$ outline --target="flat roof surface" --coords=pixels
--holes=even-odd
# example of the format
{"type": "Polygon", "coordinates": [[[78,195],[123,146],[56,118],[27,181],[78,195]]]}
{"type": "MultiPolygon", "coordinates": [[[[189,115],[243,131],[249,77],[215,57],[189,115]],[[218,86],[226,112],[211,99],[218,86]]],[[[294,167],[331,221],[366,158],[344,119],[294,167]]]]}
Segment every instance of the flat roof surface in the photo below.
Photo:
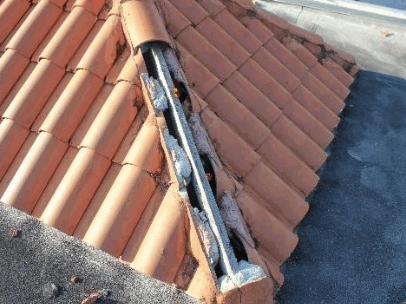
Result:
{"type": "Polygon", "coordinates": [[[277,11],[287,19],[322,36],[326,41],[353,54],[361,70],[351,89],[351,96],[346,100],[347,106],[340,117],[341,121],[335,133],[335,138],[330,148],[330,156],[322,170],[320,184],[309,199],[310,209],[308,214],[298,227],[299,245],[282,269],[286,280],[278,295],[278,304],[291,303],[402,303],[406,298],[404,276],[405,268],[406,240],[404,235],[406,208],[406,180],[405,176],[406,156],[406,82],[404,54],[404,26],[363,18],[357,18],[308,9],[277,6],[269,7],[271,12],[277,11]],[[382,30],[389,30],[390,36],[382,37],[382,30]]]}

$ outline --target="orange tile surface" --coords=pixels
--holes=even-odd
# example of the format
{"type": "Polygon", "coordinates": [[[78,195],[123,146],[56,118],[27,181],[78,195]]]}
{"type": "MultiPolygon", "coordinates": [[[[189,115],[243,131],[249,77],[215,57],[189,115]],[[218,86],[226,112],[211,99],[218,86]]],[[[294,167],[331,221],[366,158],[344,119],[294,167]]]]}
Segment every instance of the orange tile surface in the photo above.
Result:
{"type": "Polygon", "coordinates": [[[0,3],[0,200],[22,210],[63,231],[128,262],[131,267],[170,283],[207,302],[230,303],[268,303],[272,297],[271,286],[276,289],[284,280],[279,268],[295,248],[298,239],[293,230],[308,211],[307,197],[320,181],[316,173],[328,156],[324,150],[331,140],[350,87],[358,70],[351,55],[324,44],[322,38],[295,27],[244,0],[151,0],[105,3],[99,0],[42,0],[37,3],[24,0],[7,0],[0,3]],[[147,71],[143,57],[137,49],[140,44],[151,40],[165,42],[175,48],[185,75],[194,110],[198,112],[221,164],[217,174],[218,189],[231,189],[256,245],[248,250],[250,258],[263,265],[271,276],[224,294],[216,290],[215,272],[210,266],[194,223],[190,205],[179,194],[167,148],[161,140],[164,117],[156,117],[140,80],[140,74],[147,71]]]}

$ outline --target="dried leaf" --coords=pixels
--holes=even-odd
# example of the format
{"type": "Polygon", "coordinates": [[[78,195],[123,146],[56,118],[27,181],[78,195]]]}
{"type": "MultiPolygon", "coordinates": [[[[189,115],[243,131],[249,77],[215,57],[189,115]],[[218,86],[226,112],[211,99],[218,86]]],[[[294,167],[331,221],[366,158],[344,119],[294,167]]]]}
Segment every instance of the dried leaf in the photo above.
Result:
{"type": "Polygon", "coordinates": [[[384,30],[383,32],[382,30],[382,35],[383,37],[387,37],[389,34],[389,30],[384,30]]]}

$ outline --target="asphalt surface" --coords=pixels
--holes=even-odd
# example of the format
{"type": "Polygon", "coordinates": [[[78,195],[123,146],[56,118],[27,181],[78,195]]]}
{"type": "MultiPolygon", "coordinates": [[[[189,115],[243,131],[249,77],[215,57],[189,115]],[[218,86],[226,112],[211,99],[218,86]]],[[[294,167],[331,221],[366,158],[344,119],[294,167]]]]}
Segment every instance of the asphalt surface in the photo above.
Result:
{"type": "Polygon", "coordinates": [[[132,303],[148,304],[169,303],[198,303],[197,300],[169,285],[142,274],[123,264],[113,257],[57,230],[46,226],[36,219],[25,214],[0,202],[0,304],[11,304],[78,304],[91,295],[97,293],[97,300],[83,303],[115,304],[132,303]]]}
{"type": "Polygon", "coordinates": [[[347,100],[347,106],[342,115],[340,124],[336,131],[336,136],[330,148],[331,155],[321,171],[321,181],[313,194],[309,197],[310,211],[298,227],[299,245],[282,269],[286,281],[278,295],[278,303],[283,304],[308,304],[326,303],[330,304],[357,303],[367,304],[404,303],[406,299],[406,171],[406,80],[373,72],[362,71],[352,88],[352,94],[347,100]]]}

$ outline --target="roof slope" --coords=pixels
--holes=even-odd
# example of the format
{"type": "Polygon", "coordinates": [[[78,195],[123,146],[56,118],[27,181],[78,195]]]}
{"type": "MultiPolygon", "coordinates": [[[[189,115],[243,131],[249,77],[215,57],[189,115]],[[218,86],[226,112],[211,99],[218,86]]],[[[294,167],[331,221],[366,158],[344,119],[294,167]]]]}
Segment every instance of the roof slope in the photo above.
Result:
{"type": "MultiPolygon", "coordinates": [[[[178,187],[166,146],[161,144],[165,119],[156,115],[138,76],[147,70],[141,52],[135,50],[139,43],[123,33],[132,30],[126,23],[117,3],[94,0],[28,2],[24,0],[6,0],[0,6],[0,116],[0,200],[41,219],[46,223],[123,259],[137,269],[168,282],[173,282],[190,293],[208,301],[215,301],[216,292],[214,271],[210,268],[191,214],[191,206],[178,192],[178,187]]],[[[267,267],[273,277],[281,285],[283,280],[279,267],[296,246],[297,238],[292,231],[308,210],[305,198],[315,187],[319,179],[316,173],[327,157],[324,149],[334,137],[332,131],[336,125],[356,69],[352,57],[323,44],[321,38],[295,28],[247,3],[211,0],[188,1],[182,0],[156,0],[155,4],[170,35],[170,43],[178,52],[192,97],[193,111],[198,112],[220,158],[215,167],[219,198],[225,189],[230,190],[237,201],[257,246],[248,249],[250,258],[267,267]]],[[[135,27],[141,41],[147,41],[163,31],[154,32],[143,26],[156,14],[142,7],[133,16],[140,25],[135,27]]],[[[252,289],[242,288],[238,293],[238,301],[246,304],[245,297],[252,298],[252,289]]],[[[232,294],[222,300],[232,302],[232,294]]],[[[270,288],[265,281],[259,288],[270,288]]]]}
{"type": "Polygon", "coordinates": [[[140,51],[133,57],[124,35],[118,5],[112,7],[102,1],[81,1],[64,3],[44,0],[36,3],[8,0],[0,5],[1,42],[0,80],[0,200],[40,219],[45,223],[102,249],[138,270],[184,289],[189,288],[194,295],[202,288],[198,283],[205,282],[205,289],[216,293],[214,276],[208,265],[196,231],[185,199],[180,197],[171,167],[167,161],[166,147],[161,146],[162,117],[156,117],[140,82],[140,73],[147,71],[140,51]]]}
{"type": "Polygon", "coordinates": [[[291,253],[297,244],[297,237],[292,230],[306,214],[308,207],[305,197],[317,186],[319,179],[316,173],[328,156],[324,150],[331,141],[351,85],[358,70],[353,57],[324,43],[321,37],[302,30],[255,6],[250,1],[208,0],[156,0],[157,4],[177,51],[196,105],[193,110],[199,113],[223,165],[232,184],[237,185],[238,191],[232,191],[256,242],[258,251],[266,262],[274,278],[282,285],[284,279],[278,268],[291,253]]]}

